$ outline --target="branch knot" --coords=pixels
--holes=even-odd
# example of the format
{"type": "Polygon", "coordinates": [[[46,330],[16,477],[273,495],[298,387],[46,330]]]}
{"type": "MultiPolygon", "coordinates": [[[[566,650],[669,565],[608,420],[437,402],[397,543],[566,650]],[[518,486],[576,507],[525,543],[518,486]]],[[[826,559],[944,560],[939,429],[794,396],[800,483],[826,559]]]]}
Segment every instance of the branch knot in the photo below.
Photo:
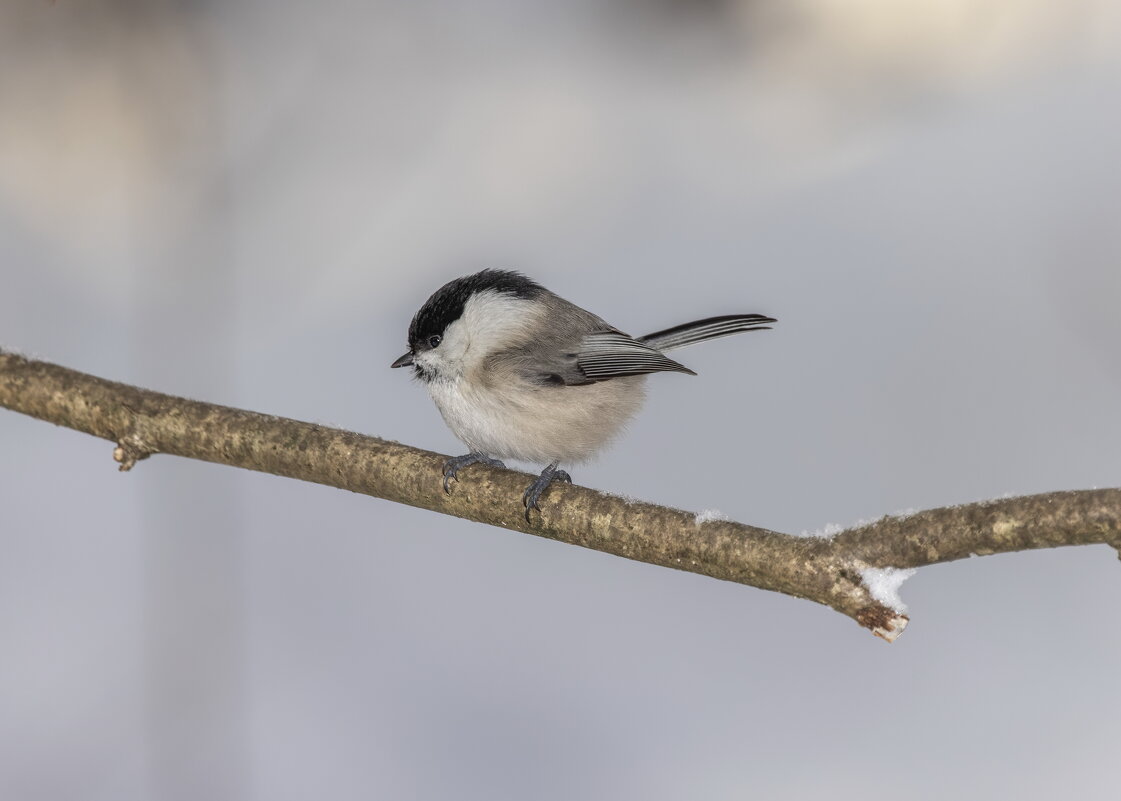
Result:
{"type": "Polygon", "coordinates": [[[135,430],[119,439],[116,447],[113,452],[113,457],[120,465],[118,469],[122,472],[128,472],[139,461],[146,459],[156,452],[135,430]]]}

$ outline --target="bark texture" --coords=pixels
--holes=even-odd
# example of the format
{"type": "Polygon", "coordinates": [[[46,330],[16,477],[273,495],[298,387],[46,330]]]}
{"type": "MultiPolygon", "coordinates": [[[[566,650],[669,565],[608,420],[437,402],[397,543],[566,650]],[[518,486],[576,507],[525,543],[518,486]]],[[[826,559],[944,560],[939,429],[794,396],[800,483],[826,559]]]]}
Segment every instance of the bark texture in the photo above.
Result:
{"type": "Polygon", "coordinates": [[[875,598],[863,579],[870,568],[911,568],[978,555],[1091,543],[1121,544],[1121,488],[1059,492],[934,509],[903,517],[890,517],[825,538],[798,537],[730,521],[698,521],[695,514],[565,484],[551,486],[538,514],[527,524],[519,500],[530,477],[513,471],[475,465],[446,495],[441,487],[444,456],[391,441],[284,418],[180,398],[111,381],[0,350],[0,406],[117,443],[113,455],[123,472],[153,454],[170,454],[310,481],[651,563],[788,594],[830,606],[890,642],[903,631],[909,618],[887,597],[875,598]]]}

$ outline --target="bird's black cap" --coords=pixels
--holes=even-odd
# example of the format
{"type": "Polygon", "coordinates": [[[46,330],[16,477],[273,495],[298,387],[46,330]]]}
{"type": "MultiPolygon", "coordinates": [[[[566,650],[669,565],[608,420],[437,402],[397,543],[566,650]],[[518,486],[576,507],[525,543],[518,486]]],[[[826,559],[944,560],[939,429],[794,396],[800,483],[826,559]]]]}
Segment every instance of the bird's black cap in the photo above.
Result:
{"type": "Polygon", "coordinates": [[[408,340],[411,350],[419,342],[423,342],[433,335],[442,335],[447,326],[461,317],[468,299],[475,294],[488,290],[512,295],[520,298],[531,299],[545,291],[543,287],[520,273],[513,271],[487,269],[477,273],[450,281],[434,293],[417,312],[409,327],[408,340]]]}

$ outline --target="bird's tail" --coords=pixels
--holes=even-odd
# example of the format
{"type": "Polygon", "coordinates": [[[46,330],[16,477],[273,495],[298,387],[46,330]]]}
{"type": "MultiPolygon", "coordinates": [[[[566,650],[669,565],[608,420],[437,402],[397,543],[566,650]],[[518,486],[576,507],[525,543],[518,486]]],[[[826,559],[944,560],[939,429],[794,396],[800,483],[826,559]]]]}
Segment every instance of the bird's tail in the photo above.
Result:
{"type": "Polygon", "coordinates": [[[713,317],[680,325],[637,338],[642,343],[664,352],[712,339],[748,331],[770,329],[769,323],[776,323],[777,319],[757,314],[732,315],[713,317]]]}

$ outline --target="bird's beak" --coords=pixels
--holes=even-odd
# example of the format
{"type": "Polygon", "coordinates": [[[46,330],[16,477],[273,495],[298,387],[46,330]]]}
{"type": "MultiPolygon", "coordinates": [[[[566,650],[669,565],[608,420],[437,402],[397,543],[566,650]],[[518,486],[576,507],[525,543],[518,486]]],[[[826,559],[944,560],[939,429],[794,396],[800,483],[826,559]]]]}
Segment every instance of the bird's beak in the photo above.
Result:
{"type": "Polygon", "coordinates": [[[413,354],[409,352],[396,359],[391,365],[391,368],[396,368],[409,366],[413,365],[413,354]]]}

